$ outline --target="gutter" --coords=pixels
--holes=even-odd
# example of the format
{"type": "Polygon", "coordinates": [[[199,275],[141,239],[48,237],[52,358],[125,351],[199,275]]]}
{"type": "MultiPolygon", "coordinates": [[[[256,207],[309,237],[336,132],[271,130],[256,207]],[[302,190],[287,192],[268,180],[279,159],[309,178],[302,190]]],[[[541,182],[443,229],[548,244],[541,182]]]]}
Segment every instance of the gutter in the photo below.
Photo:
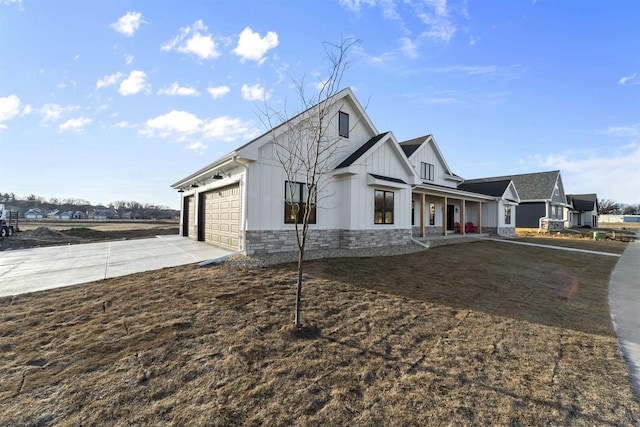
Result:
{"type": "Polygon", "coordinates": [[[412,237],[411,238],[412,242],[424,248],[425,249],[429,249],[429,246],[427,244],[420,241],[412,237]]]}

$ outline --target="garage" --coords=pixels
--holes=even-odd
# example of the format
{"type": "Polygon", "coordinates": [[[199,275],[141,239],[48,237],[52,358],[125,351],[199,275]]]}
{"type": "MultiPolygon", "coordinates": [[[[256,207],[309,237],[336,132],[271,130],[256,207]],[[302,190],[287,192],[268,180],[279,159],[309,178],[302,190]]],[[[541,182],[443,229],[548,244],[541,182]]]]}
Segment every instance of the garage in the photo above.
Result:
{"type": "Polygon", "coordinates": [[[238,184],[233,185],[200,194],[198,240],[204,241],[208,243],[220,246],[227,249],[236,250],[239,248],[239,242],[240,218],[241,214],[240,205],[240,189],[238,184]]]}
{"type": "Polygon", "coordinates": [[[184,206],[183,213],[184,211],[183,226],[183,230],[182,235],[185,237],[190,237],[195,238],[195,203],[194,196],[188,196],[184,198],[184,206]]]}

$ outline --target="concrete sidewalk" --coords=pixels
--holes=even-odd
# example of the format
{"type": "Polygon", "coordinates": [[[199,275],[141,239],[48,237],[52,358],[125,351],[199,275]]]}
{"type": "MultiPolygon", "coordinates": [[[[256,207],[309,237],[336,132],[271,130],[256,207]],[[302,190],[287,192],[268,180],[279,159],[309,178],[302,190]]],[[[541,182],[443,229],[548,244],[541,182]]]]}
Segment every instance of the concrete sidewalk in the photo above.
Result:
{"type": "Polygon", "coordinates": [[[640,242],[636,241],[628,245],[613,271],[610,279],[608,296],[611,316],[620,346],[635,394],[636,399],[640,404],[640,242]]]}
{"type": "Polygon", "coordinates": [[[59,246],[0,252],[0,297],[84,283],[146,271],[204,261],[228,255],[232,252],[205,243],[178,236],[159,236],[155,238],[105,242],[75,245],[59,246]]]}

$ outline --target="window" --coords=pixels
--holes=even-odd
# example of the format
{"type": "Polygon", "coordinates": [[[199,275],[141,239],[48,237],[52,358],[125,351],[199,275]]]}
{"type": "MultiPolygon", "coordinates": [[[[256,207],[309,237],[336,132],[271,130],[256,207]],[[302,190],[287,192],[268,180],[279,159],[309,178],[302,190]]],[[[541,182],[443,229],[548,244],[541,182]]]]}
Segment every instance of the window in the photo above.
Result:
{"type": "MultiPolygon", "coordinates": [[[[287,224],[303,223],[303,219],[308,193],[308,186],[304,183],[295,183],[286,181],[285,184],[285,195],[284,222],[287,224]]],[[[312,188],[312,193],[310,198],[309,217],[309,224],[316,224],[316,195],[312,188]]]]}
{"type": "Polygon", "coordinates": [[[374,192],[374,224],[394,224],[394,193],[390,191],[376,190],[374,192]]]}
{"type": "Polygon", "coordinates": [[[339,136],[347,138],[349,138],[349,116],[348,114],[341,111],[339,113],[339,136]]]}
{"type": "Polygon", "coordinates": [[[505,206],[505,212],[504,221],[505,225],[510,225],[511,223],[511,211],[512,207],[510,206],[505,206]]]}
{"type": "Polygon", "coordinates": [[[429,204],[429,225],[435,225],[435,203],[431,202],[429,204]]]}
{"type": "Polygon", "coordinates": [[[434,181],[434,165],[429,163],[421,162],[420,176],[422,180],[434,181]]]}

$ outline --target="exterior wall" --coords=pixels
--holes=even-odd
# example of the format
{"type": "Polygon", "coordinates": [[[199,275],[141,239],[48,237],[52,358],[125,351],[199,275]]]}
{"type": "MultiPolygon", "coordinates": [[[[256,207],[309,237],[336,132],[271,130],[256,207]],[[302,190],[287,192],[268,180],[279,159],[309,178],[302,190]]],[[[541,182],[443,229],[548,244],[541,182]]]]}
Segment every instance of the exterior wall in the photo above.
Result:
{"type": "MultiPolygon", "coordinates": [[[[340,249],[338,248],[351,249],[377,247],[406,244],[410,242],[411,234],[411,229],[399,230],[392,229],[382,230],[336,230],[309,230],[305,250],[340,249]]],[[[247,241],[246,254],[260,254],[297,251],[297,246],[295,230],[258,230],[258,231],[246,231],[247,241]]]]}
{"type": "Polygon", "coordinates": [[[419,147],[412,155],[409,160],[415,170],[417,175],[420,176],[420,168],[421,162],[432,164],[434,165],[434,181],[423,180],[427,182],[451,188],[457,188],[457,183],[450,180],[445,179],[445,173],[446,173],[444,165],[433,146],[432,142],[428,140],[419,147]]]}
{"type": "Polygon", "coordinates": [[[539,228],[539,219],[546,216],[546,202],[537,202],[525,203],[527,202],[519,204],[516,209],[517,215],[515,223],[516,227],[523,228],[539,228]]]}

